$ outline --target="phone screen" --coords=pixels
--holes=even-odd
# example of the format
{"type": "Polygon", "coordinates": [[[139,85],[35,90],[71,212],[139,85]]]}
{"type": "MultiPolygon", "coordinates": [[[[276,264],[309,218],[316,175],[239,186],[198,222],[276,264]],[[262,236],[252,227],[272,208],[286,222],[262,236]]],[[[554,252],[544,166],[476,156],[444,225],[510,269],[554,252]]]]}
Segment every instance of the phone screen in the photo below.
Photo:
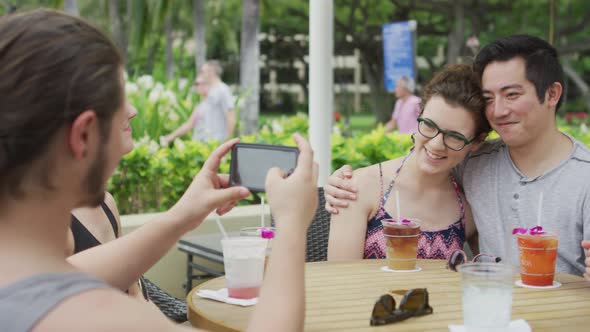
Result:
{"type": "Polygon", "coordinates": [[[298,152],[297,148],[293,147],[270,145],[239,143],[233,147],[230,175],[230,181],[232,185],[239,185],[244,186],[254,192],[264,192],[264,186],[267,173],[270,168],[279,167],[284,173],[289,174],[293,172],[297,164],[298,152]]]}

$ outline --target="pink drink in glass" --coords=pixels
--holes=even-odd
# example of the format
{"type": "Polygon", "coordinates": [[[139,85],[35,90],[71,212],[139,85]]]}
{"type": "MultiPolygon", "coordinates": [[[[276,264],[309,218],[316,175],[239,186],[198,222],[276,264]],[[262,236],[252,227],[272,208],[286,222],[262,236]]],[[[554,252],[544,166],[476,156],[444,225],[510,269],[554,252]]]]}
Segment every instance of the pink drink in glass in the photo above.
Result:
{"type": "Polygon", "coordinates": [[[263,274],[265,255],[268,240],[260,238],[246,237],[238,237],[232,238],[222,239],[226,285],[228,289],[228,295],[233,298],[248,299],[257,297],[263,278],[263,274]]]}

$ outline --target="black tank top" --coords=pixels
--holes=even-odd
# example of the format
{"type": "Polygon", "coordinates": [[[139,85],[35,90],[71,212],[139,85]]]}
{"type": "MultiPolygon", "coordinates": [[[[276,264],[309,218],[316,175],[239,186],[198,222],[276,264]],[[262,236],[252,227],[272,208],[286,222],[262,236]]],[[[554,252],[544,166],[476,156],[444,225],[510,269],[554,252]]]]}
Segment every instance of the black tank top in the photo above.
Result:
{"type": "MultiPolygon", "coordinates": [[[[72,214],[71,229],[74,239],[74,254],[99,245],[101,244],[91,232],[72,214]]],[[[111,224],[116,238],[119,237],[117,221],[112,212],[104,202],[101,202],[101,206],[111,224]]],[[[139,279],[139,286],[144,298],[149,300],[149,295],[143,281],[143,277],[139,279]]]]}
{"type": "MultiPolygon", "coordinates": [[[[71,230],[73,234],[74,240],[74,253],[77,253],[93,247],[97,246],[101,244],[89,230],[72,214],[71,230]]],[[[101,206],[107,217],[114,231],[115,237],[118,237],[118,228],[117,221],[113,214],[106,204],[102,201],[101,206]]]]}

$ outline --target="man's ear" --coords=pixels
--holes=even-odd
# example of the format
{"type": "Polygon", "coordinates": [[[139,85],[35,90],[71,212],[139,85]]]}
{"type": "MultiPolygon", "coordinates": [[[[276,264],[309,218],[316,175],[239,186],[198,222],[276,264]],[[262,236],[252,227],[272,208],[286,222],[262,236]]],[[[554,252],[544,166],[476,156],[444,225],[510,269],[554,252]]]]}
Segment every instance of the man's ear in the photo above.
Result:
{"type": "Polygon", "coordinates": [[[87,110],[78,115],[72,123],[66,138],[68,146],[72,153],[74,158],[79,160],[86,157],[88,149],[90,137],[93,132],[97,132],[98,128],[98,120],[95,112],[91,110],[87,110]]]}
{"type": "Polygon", "coordinates": [[[547,89],[545,93],[545,104],[546,102],[549,107],[555,108],[563,92],[563,88],[561,84],[558,82],[554,82],[554,83],[550,85],[547,89]]]}

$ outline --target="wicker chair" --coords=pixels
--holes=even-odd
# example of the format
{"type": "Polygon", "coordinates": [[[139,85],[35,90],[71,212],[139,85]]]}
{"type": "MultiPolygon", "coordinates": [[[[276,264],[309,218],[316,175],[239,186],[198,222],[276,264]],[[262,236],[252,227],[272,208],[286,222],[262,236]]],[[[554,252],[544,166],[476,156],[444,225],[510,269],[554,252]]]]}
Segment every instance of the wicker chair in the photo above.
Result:
{"type": "Polygon", "coordinates": [[[145,277],[141,277],[142,286],[147,292],[149,298],[162,312],[166,316],[170,319],[178,323],[182,323],[187,321],[187,305],[185,301],[176,298],[167,293],[145,277]]]}
{"type": "MultiPolygon", "coordinates": [[[[312,222],[308,230],[307,237],[306,258],[306,262],[327,261],[327,250],[330,225],[330,214],[325,209],[325,200],[323,188],[318,188],[318,198],[319,200],[317,210],[312,222]]],[[[271,221],[272,225],[274,226],[274,220],[271,221]]]]}

